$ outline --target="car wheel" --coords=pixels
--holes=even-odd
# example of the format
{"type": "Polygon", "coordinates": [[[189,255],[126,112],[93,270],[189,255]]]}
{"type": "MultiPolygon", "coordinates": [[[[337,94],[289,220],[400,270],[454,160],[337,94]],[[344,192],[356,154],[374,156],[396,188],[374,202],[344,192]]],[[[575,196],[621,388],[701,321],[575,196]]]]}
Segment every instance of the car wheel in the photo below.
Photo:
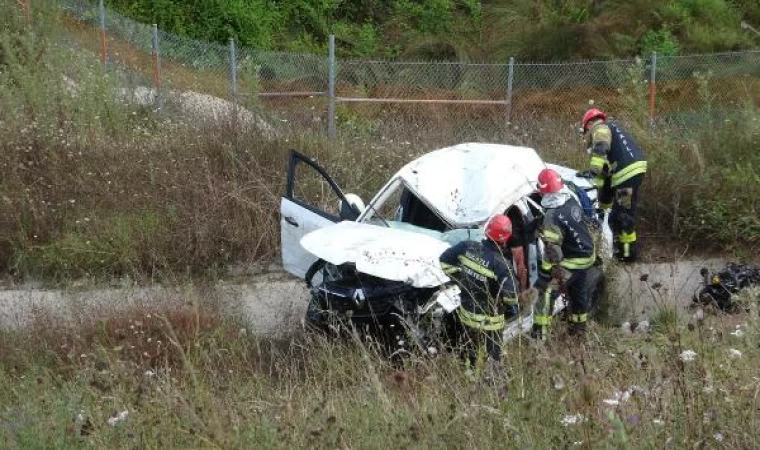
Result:
{"type": "Polygon", "coordinates": [[[324,307],[318,299],[312,296],[308,304],[305,317],[305,325],[307,329],[323,331],[327,330],[327,320],[326,318],[327,314],[324,307]]]}

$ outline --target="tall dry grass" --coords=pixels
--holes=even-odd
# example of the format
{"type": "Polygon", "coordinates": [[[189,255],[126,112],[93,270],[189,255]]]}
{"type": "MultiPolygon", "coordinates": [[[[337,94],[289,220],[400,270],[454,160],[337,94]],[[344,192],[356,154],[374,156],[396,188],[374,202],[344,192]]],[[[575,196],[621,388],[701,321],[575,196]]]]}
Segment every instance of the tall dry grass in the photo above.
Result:
{"type": "MultiPolygon", "coordinates": [[[[334,175],[341,185],[367,199],[403,164],[432,149],[465,141],[505,142],[535,147],[546,159],[582,168],[585,162],[584,146],[565,121],[537,117],[516,122],[506,130],[501,117],[487,107],[472,109],[470,119],[452,123],[453,111],[447,107],[403,110],[363,111],[361,106],[342,105],[338,110],[341,140],[329,149],[324,137],[303,134],[288,122],[278,123],[281,138],[271,139],[253,129],[242,132],[224,120],[212,123],[174,116],[156,116],[152,110],[129,103],[121,96],[114,80],[102,72],[95,57],[57,42],[55,11],[38,5],[35,28],[29,29],[14,5],[3,4],[0,40],[0,163],[4,173],[0,180],[0,270],[13,276],[58,279],[113,276],[162,277],[190,274],[214,276],[224,274],[230,264],[276,258],[279,246],[278,208],[285,181],[286,155],[292,147],[313,156],[334,175]]],[[[750,105],[730,123],[713,123],[685,137],[662,130],[654,134],[639,126],[643,112],[632,108],[625,120],[646,148],[651,168],[644,185],[640,216],[642,236],[653,235],[741,248],[756,248],[760,238],[757,215],[757,146],[760,135],[760,114],[750,105]]],[[[630,88],[631,105],[640,105],[640,85],[630,88]]],[[[710,79],[703,88],[705,107],[709,106],[710,79]]]]}
{"type": "Polygon", "coordinates": [[[466,447],[471,448],[634,448],[753,447],[757,436],[758,384],[752,368],[758,364],[758,331],[756,314],[690,319],[681,315],[662,317],[653,331],[628,331],[594,326],[583,344],[558,336],[538,348],[519,341],[506,346],[504,363],[506,392],[496,386],[470,380],[455,355],[409,356],[402,367],[391,366],[372,346],[355,341],[338,343],[318,336],[293,336],[285,342],[253,337],[247,328],[202,306],[175,309],[160,308],[132,310],[79,328],[63,328],[43,320],[26,330],[0,333],[0,439],[10,448],[46,447],[277,448],[400,448],[466,447]]]}

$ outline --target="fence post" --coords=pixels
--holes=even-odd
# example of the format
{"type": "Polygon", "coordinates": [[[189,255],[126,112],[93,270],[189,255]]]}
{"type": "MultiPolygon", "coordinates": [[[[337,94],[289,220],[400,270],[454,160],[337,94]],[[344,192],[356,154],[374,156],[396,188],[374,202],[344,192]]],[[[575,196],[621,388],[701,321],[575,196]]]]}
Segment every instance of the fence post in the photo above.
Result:
{"type": "Polygon", "coordinates": [[[335,36],[331,34],[329,37],[328,62],[328,141],[331,147],[333,146],[336,135],[336,119],[335,115],[336,95],[335,90],[336,80],[335,67],[336,63],[335,58],[335,36]]]}
{"type": "Polygon", "coordinates": [[[161,75],[161,65],[159,47],[159,38],[157,24],[153,24],[152,29],[152,46],[153,68],[153,75],[154,87],[156,90],[156,104],[157,110],[160,115],[162,108],[162,99],[161,88],[162,84],[161,75]]]}
{"type": "Polygon", "coordinates": [[[230,84],[229,89],[230,101],[232,104],[232,111],[233,117],[232,126],[237,141],[238,121],[238,93],[237,70],[237,62],[236,47],[234,38],[230,38],[229,42],[230,84]]]}
{"type": "Polygon", "coordinates": [[[106,32],[105,13],[104,0],[99,0],[99,19],[100,23],[101,57],[101,61],[104,69],[106,69],[107,59],[106,32]]]}
{"type": "Polygon", "coordinates": [[[18,7],[20,8],[24,15],[27,26],[31,26],[31,8],[30,4],[31,0],[17,0],[18,7]]]}
{"type": "Polygon", "coordinates": [[[506,99],[505,126],[508,132],[511,121],[512,97],[513,82],[514,66],[514,57],[510,57],[508,67],[507,90],[506,99]]]}
{"type": "Polygon", "coordinates": [[[650,90],[649,109],[649,125],[650,129],[654,129],[655,111],[656,81],[656,75],[657,53],[653,52],[651,56],[651,61],[649,81],[650,90]]]}
{"type": "Polygon", "coordinates": [[[32,22],[31,17],[31,0],[21,0],[26,22],[29,27],[31,27],[32,22]]]}

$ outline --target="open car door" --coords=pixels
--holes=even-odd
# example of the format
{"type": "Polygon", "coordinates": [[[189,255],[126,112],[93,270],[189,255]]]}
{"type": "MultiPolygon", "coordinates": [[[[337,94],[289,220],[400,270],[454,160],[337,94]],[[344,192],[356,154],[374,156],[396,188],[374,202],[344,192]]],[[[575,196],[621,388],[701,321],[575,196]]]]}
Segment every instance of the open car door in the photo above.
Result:
{"type": "Polygon", "coordinates": [[[341,212],[341,205],[348,205],[344,194],[335,182],[318,164],[308,157],[292,149],[289,160],[287,184],[285,196],[281,198],[281,247],[283,267],[288,272],[300,278],[304,277],[309,267],[318,259],[305,250],[300,243],[301,238],[311,232],[343,220],[355,220],[360,212],[344,207],[341,212]]]}

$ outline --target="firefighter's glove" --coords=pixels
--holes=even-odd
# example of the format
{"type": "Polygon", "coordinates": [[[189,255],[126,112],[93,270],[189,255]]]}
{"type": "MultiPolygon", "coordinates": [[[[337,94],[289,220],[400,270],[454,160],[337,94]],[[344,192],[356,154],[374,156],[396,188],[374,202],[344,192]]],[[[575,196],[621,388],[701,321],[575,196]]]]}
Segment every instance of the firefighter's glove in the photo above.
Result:
{"type": "Polygon", "coordinates": [[[552,267],[551,274],[551,278],[553,278],[557,280],[562,280],[564,277],[564,273],[563,269],[560,265],[556,265],[552,267]]]}
{"type": "Polygon", "coordinates": [[[561,262],[563,258],[563,254],[560,246],[551,243],[547,243],[544,250],[544,255],[543,260],[555,266],[561,262]]]}

